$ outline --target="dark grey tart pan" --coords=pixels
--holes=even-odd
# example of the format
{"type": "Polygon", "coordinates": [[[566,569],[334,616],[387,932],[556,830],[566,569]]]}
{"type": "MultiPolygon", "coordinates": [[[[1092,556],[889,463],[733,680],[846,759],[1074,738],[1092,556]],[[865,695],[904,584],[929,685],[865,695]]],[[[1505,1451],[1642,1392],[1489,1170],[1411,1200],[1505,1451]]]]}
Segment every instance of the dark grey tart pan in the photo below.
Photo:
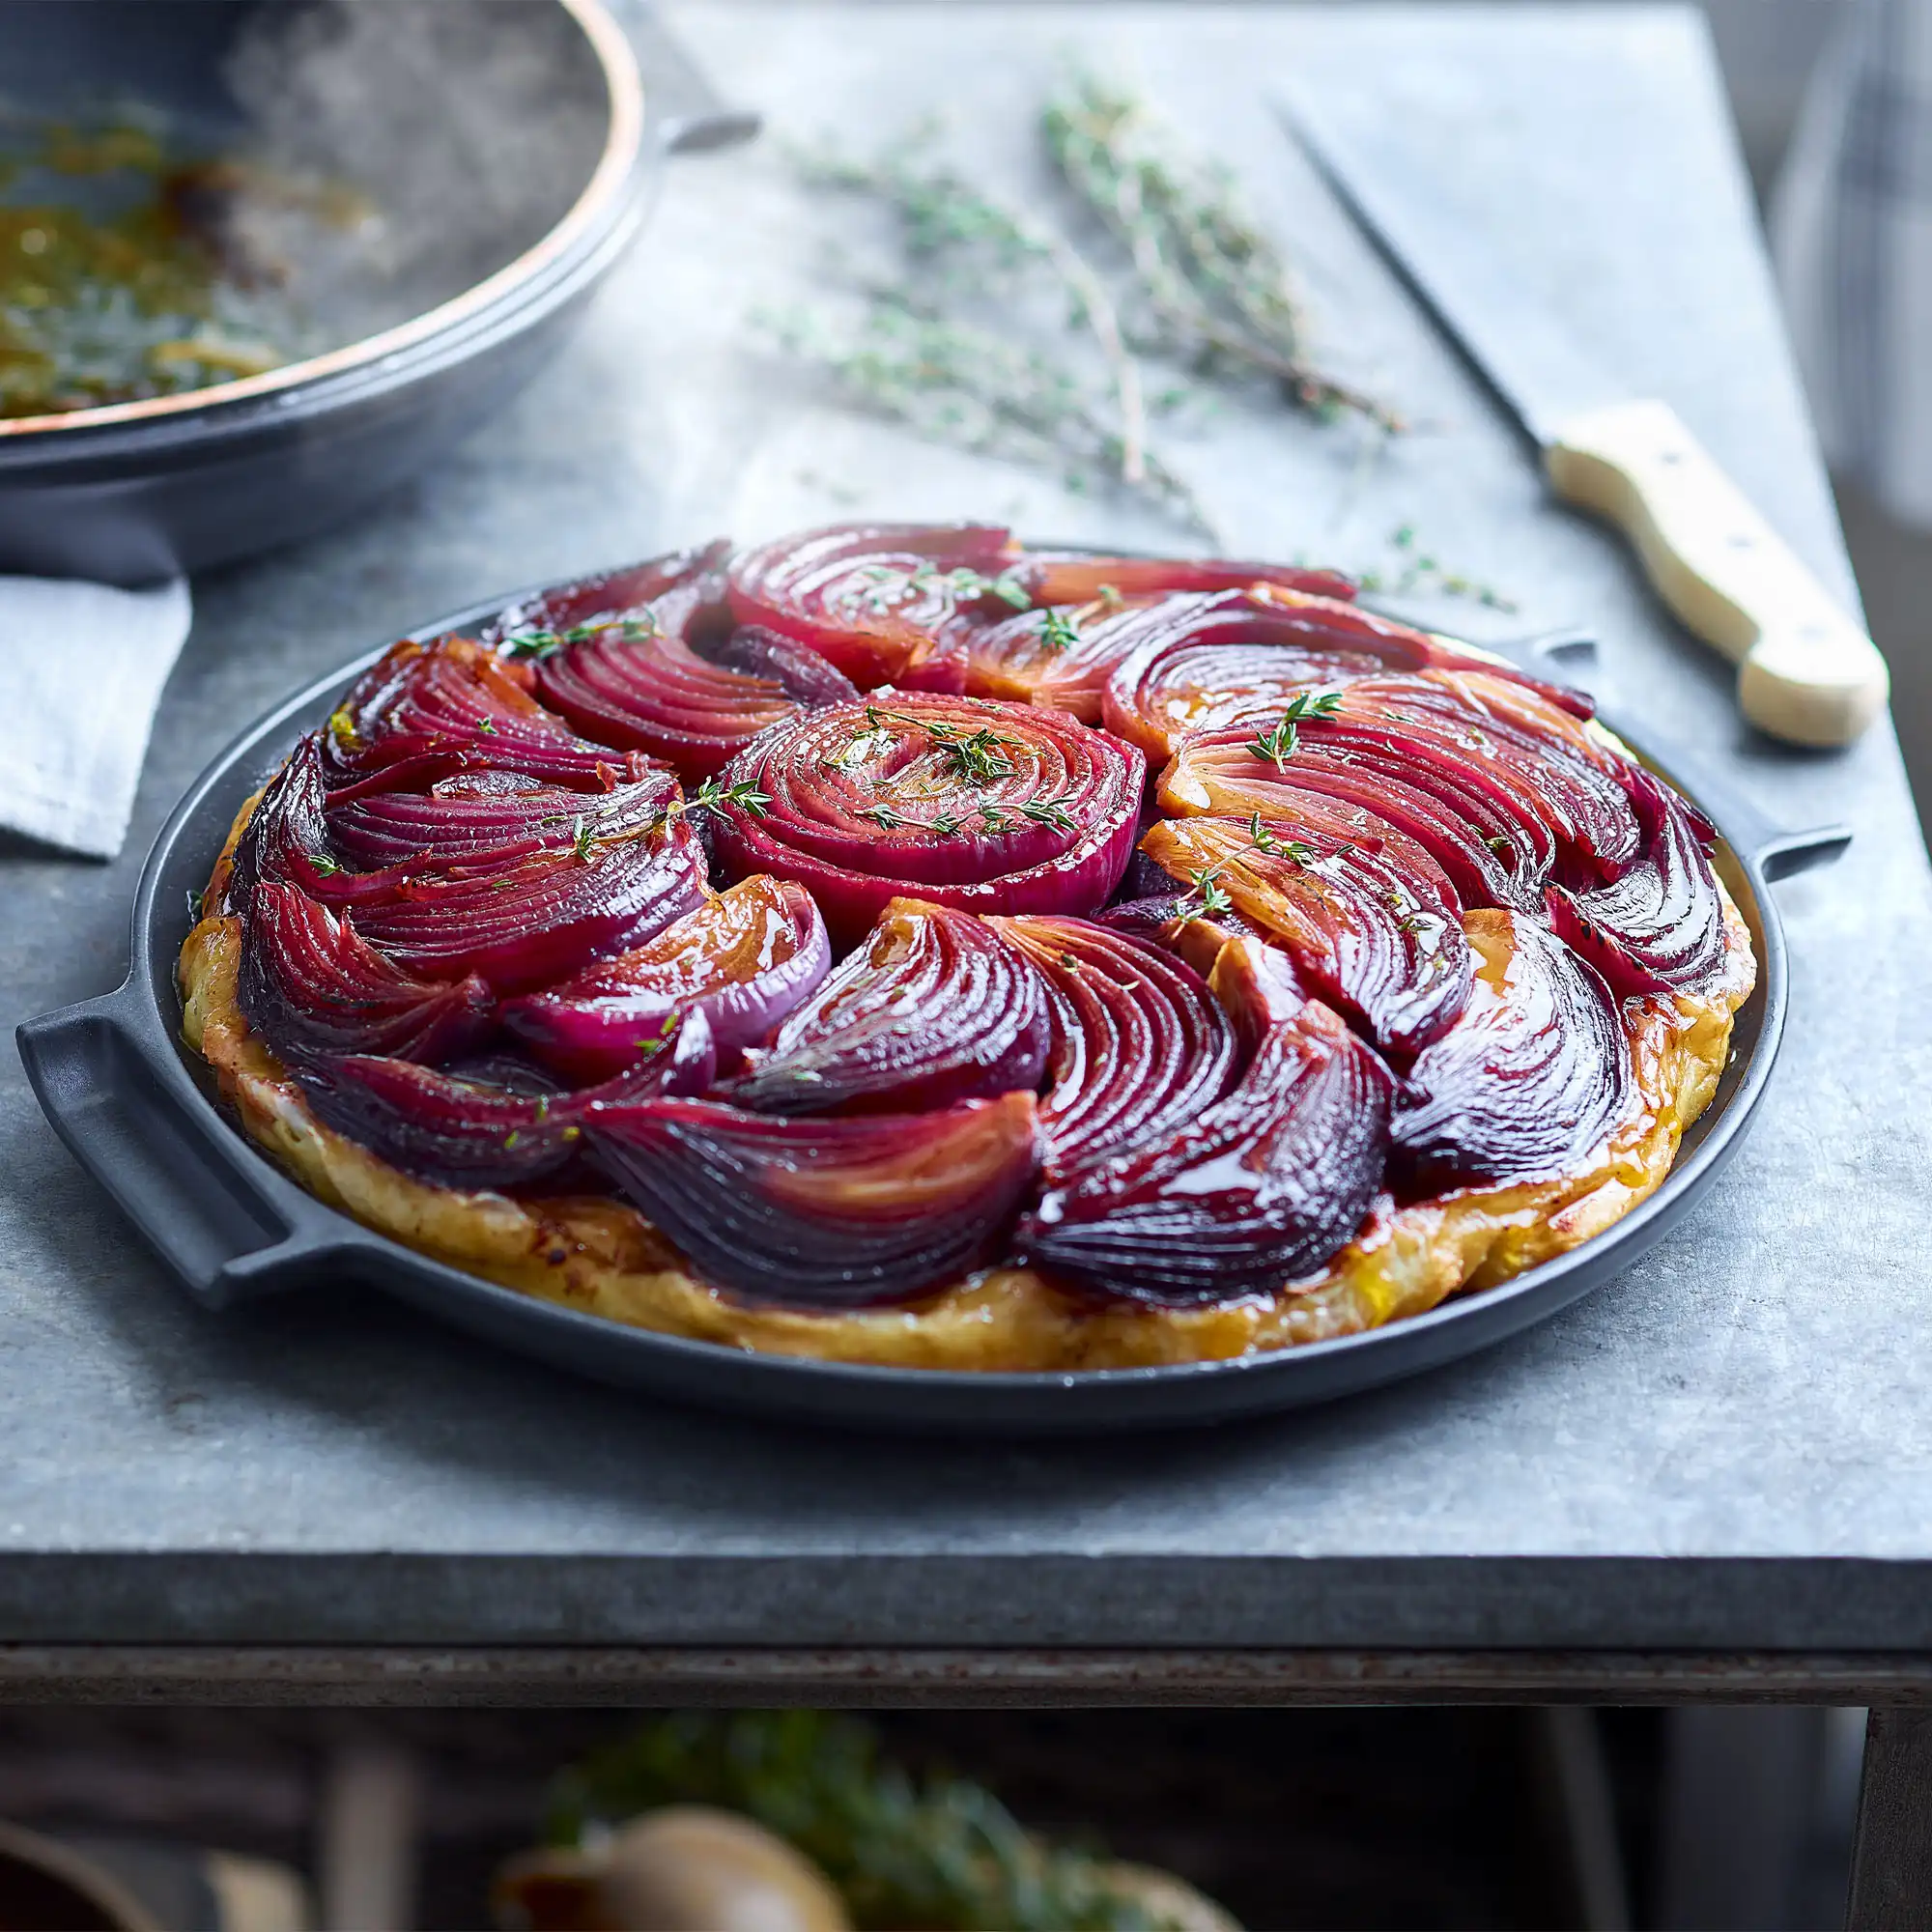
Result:
{"type": "MultiPolygon", "coordinates": [[[[1321,1403],[1438,1367],[1506,1338],[1563,1309],[1634,1261],[1690,1212],[1738,1148],[1766,1088],[1787,1018],[1788,960],[1770,881],[1836,857],[1850,840],[1843,828],[1783,833],[1680,757],[1646,753],[1702,806],[1721,834],[1720,867],[1755,937],[1760,983],[1736,1019],[1732,1059],[1712,1106],[1686,1136],[1675,1169],[1653,1197],[1600,1237],[1510,1282],[1377,1330],[1228,1362],[1076,1374],[951,1373],[840,1365],[742,1351],[626,1326],[523,1295],[415,1253],[325,1206],[291,1181],[216,1105],[210,1071],[178,1038],[180,1005],[173,970],[190,913],[239,806],[279,763],[298,735],[323,723],[351,680],[381,653],[371,652],[285,702],[224,751],[179,803],[151,850],[133,900],[130,974],[117,992],[30,1020],[18,1029],[18,1045],[37,1097],[63,1142],[117,1201],[194,1296],[210,1309],[347,1277],[372,1284],[476,1334],[569,1370],[650,1395],[781,1419],[961,1435],[1067,1435],[1214,1422],[1321,1403]]],[[[511,600],[495,599],[414,633],[424,639],[488,620],[511,600]]]]}

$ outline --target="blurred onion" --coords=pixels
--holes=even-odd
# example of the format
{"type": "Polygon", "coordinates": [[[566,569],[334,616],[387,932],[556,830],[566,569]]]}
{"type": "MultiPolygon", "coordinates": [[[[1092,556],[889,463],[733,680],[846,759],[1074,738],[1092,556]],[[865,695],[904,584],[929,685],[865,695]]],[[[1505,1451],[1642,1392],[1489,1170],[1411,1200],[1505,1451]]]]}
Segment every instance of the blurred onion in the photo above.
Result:
{"type": "Polygon", "coordinates": [[[956,617],[989,603],[977,587],[980,580],[995,580],[1016,560],[1009,531],[1001,527],[848,525],[794,535],[739,554],[729,570],[729,602],[740,622],[768,628],[815,649],[863,691],[884,684],[958,692],[964,683],[964,647],[954,631],[956,617]]]}

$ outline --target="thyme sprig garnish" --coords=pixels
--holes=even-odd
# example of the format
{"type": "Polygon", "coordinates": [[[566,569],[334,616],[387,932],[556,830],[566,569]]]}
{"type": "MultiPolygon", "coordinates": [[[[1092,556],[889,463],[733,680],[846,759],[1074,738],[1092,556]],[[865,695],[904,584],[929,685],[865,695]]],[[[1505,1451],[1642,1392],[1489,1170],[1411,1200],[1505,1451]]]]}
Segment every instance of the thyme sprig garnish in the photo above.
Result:
{"type": "Polygon", "coordinates": [[[754,818],[765,817],[772,801],[753,781],[737,781],[727,785],[713,778],[706,778],[692,797],[673,800],[654,813],[642,829],[649,834],[661,833],[678,816],[698,813],[719,813],[728,807],[742,810],[754,818]]]}
{"type": "Polygon", "coordinates": [[[500,647],[500,654],[513,660],[542,660],[572,644],[584,642],[613,631],[621,640],[641,641],[659,634],[655,621],[632,618],[580,624],[563,630],[534,629],[518,633],[504,639],[500,647]]]}
{"type": "Polygon", "coordinates": [[[1049,608],[1044,613],[1037,635],[1042,646],[1056,654],[1065,652],[1080,640],[1079,625],[1072,612],[1057,608],[1049,608]]]}
{"type": "Polygon", "coordinates": [[[905,592],[944,591],[957,600],[996,599],[1019,612],[1031,609],[1034,600],[1016,566],[992,578],[964,565],[944,572],[928,559],[910,572],[886,565],[867,565],[860,574],[876,587],[866,595],[875,611],[884,611],[902,600],[905,592]]]}
{"type": "Polygon", "coordinates": [[[931,720],[867,704],[865,714],[869,733],[884,732],[891,724],[906,724],[924,732],[934,748],[949,759],[952,776],[965,783],[978,786],[1014,776],[1016,768],[999,753],[1002,748],[1021,749],[1020,742],[982,726],[969,733],[943,720],[931,720]]]}
{"type": "Polygon", "coordinates": [[[1015,809],[1024,818],[1064,832],[1075,832],[1079,830],[1078,823],[1066,809],[1075,797],[1073,793],[1065,793],[1061,797],[1050,800],[1034,800],[1018,804],[1015,809]]]}
{"type": "Polygon", "coordinates": [[[1233,911],[1233,902],[1225,888],[1219,884],[1219,874],[1227,862],[1223,861],[1220,865],[1192,870],[1189,875],[1192,891],[1191,897],[1198,902],[1190,908],[1183,899],[1177,919],[1184,926],[1201,919],[1213,917],[1233,911]]]}
{"type": "Polygon", "coordinates": [[[1250,818],[1249,825],[1252,846],[1267,854],[1285,858],[1298,867],[1305,867],[1315,862],[1320,855],[1317,848],[1305,841],[1294,838],[1281,838],[1263,823],[1259,810],[1250,818]]]}
{"type": "Polygon", "coordinates": [[[1298,744],[1298,727],[1303,721],[1331,719],[1338,713],[1342,698],[1339,692],[1298,694],[1289,704],[1277,724],[1267,731],[1258,733],[1246,747],[1252,756],[1282,771],[1298,744]]]}
{"type": "Polygon", "coordinates": [[[1239,204],[1230,175],[1186,154],[1141,101],[1092,75],[1079,75],[1048,101],[1041,124],[1048,150],[1065,182],[1109,229],[1129,257],[1160,350],[1208,372],[1222,369],[1270,378],[1293,404],[1323,418],[1350,411],[1390,433],[1404,427],[1399,416],[1381,401],[1319,368],[1310,357],[1305,320],[1285,261],[1272,242],[1239,204]]]}

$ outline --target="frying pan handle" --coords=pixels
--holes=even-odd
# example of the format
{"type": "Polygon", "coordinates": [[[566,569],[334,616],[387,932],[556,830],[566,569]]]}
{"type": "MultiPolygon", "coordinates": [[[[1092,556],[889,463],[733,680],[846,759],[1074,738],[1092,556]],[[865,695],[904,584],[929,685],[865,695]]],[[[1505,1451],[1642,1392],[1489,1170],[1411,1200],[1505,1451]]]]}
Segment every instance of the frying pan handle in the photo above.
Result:
{"type": "Polygon", "coordinates": [[[740,145],[757,136],[763,118],[755,111],[728,106],[702,70],[658,17],[654,10],[637,0],[612,0],[611,10],[631,41],[643,75],[651,130],[666,155],[710,152],[740,145]]]}
{"type": "Polygon", "coordinates": [[[169,1082],[143,1034],[141,1005],[131,980],[115,993],[26,1021],[15,1032],[22,1062],[44,1113],[71,1152],[126,1211],[197,1299],[215,1309],[341,1271],[357,1245],[355,1228],[320,1208],[221,1122],[184,1072],[169,1082]]]}

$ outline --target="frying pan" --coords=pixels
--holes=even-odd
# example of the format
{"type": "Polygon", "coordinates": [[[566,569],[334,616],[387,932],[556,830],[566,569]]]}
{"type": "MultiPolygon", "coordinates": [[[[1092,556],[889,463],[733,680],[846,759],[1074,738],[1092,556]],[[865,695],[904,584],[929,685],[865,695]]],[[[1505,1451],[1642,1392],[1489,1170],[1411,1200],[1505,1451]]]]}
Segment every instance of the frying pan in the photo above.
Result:
{"type": "MultiPolygon", "coordinates": [[[[154,399],[0,421],[0,570],[136,584],[242,556],[320,529],[425,466],[516,392],[553,352],[644,220],[668,153],[724,145],[755,132],[755,118],[729,112],[635,0],[419,0],[386,8],[335,0],[0,0],[0,113],[88,125],[106,114],[160,123],[171,146],[260,161],[242,182],[327,182],[359,218],[276,223],[274,270],[313,332],[300,359],[260,375],[154,399]]],[[[275,197],[257,191],[254,212],[271,217],[275,197]]]]}
{"type": "MultiPolygon", "coordinates": [[[[1704,810],[1721,837],[1716,863],[1751,930],[1760,967],[1757,988],[1736,1018],[1731,1058],[1712,1105],[1687,1134],[1673,1171],[1653,1197],[1602,1236],[1504,1284],[1376,1330],[1232,1361],[1090,1373],[949,1373],[832,1364],[741,1351],[634,1328],[525,1296],[414,1253],[328,1208],[299,1189],[216,1108],[209,1069],[180,1042],[175,959],[189,927],[188,898],[203,887],[236,812],[302,734],[324,723],[352,680],[381,654],[373,650],[283,703],[224,751],[183,798],[151,849],[133,902],[130,974],[117,992],[25,1022],[17,1040],[36,1096],[68,1147],[134,1221],[197,1300],[213,1309],[350,1275],[495,1342],[639,1393],[785,1419],[967,1436],[1067,1435],[1203,1423],[1306,1406],[1396,1380],[1466,1355],[1552,1315],[1629,1265],[1689,1214],[1739,1146],[1768,1083],[1787,1017],[1788,959],[1770,881],[1836,857],[1850,840],[1842,828],[1783,832],[1682,755],[1615,726],[1704,810]]],[[[486,623],[531,593],[471,607],[412,634],[421,640],[486,623]]],[[[1548,647],[1556,657],[1577,648],[1572,638],[1548,647]]]]}

